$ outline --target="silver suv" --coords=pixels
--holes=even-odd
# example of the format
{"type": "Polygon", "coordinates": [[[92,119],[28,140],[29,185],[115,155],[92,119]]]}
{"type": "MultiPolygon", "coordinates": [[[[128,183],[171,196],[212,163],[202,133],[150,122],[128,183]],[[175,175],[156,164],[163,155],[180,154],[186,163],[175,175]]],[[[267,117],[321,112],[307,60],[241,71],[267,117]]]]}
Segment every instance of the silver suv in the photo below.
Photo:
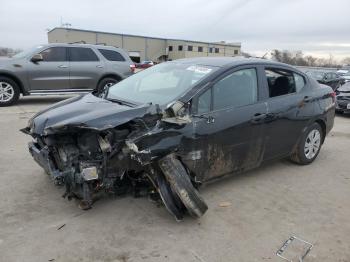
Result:
{"type": "Polygon", "coordinates": [[[110,46],[79,44],[49,44],[36,47],[27,51],[22,52],[7,60],[0,60],[0,106],[7,106],[15,103],[19,98],[20,94],[24,95],[39,94],[60,94],[90,92],[92,91],[101,92],[107,87],[133,74],[135,65],[124,50],[110,46]]]}

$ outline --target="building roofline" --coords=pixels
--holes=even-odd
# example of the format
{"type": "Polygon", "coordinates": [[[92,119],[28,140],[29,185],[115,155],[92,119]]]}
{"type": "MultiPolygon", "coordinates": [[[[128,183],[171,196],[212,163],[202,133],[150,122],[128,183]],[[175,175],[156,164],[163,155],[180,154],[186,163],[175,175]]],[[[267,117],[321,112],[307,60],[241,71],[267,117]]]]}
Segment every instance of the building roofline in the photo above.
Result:
{"type": "Polygon", "coordinates": [[[102,31],[88,30],[84,29],[72,28],[58,27],[56,27],[52,29],[47,32],[50,33],[55,30],[58,29],[62,29],[70,31],[77,31],[95,33],[106,34],[122,36],[133,37],[141,37],[151,39],[163,40],[178,41],[193,42],[205,44],[210,45],[233,46],[231,47],[241,47],[241,43],[228,43],[210,42],[200,41],[184,39],[160,38],[162,37],[153,37],[141,35],[126,34],[118,33],[114,33],[102,31]]]}

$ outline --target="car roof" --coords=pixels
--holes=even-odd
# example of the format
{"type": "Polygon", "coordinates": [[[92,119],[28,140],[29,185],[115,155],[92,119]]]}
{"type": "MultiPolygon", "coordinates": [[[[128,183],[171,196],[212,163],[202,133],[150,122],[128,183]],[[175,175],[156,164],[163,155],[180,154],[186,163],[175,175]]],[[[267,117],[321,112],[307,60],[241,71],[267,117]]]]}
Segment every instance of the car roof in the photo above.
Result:
{"type": "Polygon", "coordinates": [[[46,44],[42,46],[53,47],[58,47],[56,46],[65,47],[88,47],[92,48],[107,49],[120,49],[120,48],[112,46],[102,45],[85,44],[83,43],[75,43],[71,44],[67,43],[49,43],[51,44],[46,44]]]}
{"type": "Polygon", "coordinates": [[[186,64],[197,64],[210,66],[225,67],[229,67],[242,65],[259,64],[271,65],[287,67],[295,69],[295,68],[289,65],[265,59],[257,58],[234,57],[198,57],[196,58],[187,58],[175,60],[172,61],[174,62],[178,62],[186,64]]]}

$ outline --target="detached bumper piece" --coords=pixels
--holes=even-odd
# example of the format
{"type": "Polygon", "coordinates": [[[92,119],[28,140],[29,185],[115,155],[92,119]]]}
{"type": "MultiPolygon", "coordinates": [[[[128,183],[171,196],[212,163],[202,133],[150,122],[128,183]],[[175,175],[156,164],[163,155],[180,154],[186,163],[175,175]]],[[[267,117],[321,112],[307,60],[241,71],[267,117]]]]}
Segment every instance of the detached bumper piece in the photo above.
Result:
{"type": "Polygon", "coordinates": [[[38,144],[33,142],[29,142],[28,145],[29,151],[32,156],[37,163],[45,170],[47,174],[49,174],[56,185],[62,185],[63,183],[63,179],[64,175],[55,168],[53,163],[49,155],[49,151],[47,147],[46,147],[39,149],[40,148],[38,144]]]}

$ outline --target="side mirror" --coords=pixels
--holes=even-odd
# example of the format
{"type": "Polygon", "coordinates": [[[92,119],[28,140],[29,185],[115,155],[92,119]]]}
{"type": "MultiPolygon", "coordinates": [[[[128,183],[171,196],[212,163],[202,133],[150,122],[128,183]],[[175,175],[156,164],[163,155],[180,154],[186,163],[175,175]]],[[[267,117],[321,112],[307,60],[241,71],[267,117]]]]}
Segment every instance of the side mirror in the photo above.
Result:
{"type": "Polygon", "coordinates": [[[43,61],[43,56],[40,54],[36,54],[31,58],[31,62],[36,63],[42,61],[43,61]]]}
{"type": "Polygon", "coordinates": [[[168,117],[175,117],[180,115],[180,111],[183,109],[185,104],[184,103],[180,101],[177,101],[167,107],[165,110],[166,113],[168,117]]]}

